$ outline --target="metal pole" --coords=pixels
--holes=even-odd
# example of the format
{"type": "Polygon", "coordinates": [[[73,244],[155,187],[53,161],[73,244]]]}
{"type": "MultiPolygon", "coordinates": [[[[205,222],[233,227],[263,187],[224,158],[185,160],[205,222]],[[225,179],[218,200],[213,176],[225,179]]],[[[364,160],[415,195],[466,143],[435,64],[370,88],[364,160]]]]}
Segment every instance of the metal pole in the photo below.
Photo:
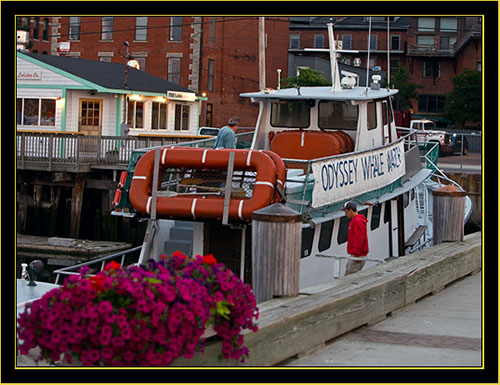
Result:
{"type": "Polygon", "coordinates": [[[264,17],[259,17],[259,89],[262,90],[266,88],[265,73],[265,22],[264,17]]]}

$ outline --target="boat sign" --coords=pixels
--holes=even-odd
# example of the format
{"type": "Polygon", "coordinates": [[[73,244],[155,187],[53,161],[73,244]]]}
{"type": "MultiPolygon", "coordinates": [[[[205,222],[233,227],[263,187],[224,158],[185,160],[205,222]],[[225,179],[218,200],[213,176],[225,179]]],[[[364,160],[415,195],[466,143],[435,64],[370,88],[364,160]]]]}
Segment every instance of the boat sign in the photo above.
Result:
{"type": "Polygon", "coordinates": [[[312,195],[312,207],[316,208],[341,201],[385,186],[395,181],[405,174],[405,158],[403,141],[380,148],[355,154],[339,156],[311,164],[315,182],[312,195]]]}

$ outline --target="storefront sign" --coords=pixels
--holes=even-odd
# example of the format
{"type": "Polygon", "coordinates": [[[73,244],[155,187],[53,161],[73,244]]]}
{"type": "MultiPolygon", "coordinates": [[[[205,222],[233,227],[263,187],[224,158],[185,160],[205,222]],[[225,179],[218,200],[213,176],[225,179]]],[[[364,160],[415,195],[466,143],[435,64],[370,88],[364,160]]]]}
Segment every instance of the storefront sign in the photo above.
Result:
{"type": "Polygon", "coordinates": [[[196,97],[195,93],[191,93],[175,91],[167,91],[167,98],[173,100],[193,101],[195,101],[196,97]]]}
{"type": "Polygon", "coordinates": [[[70,42],[60,42],[58,46],[58,51],[61,56],[68,55],[69,55],[70,51],[70,42]]]}
{"type": "Polygon", "coordinates": [[[41,80],[42,76],[42,71],[18,71],[17,74],[17,79],[20,80],[41,80]]]}
{"type": "Polygon", "coordinates": [[[311,164],[315,180],[312,196],[312,207],[316,208],[322,206],[345,200],[353,197],[385,186],[395,181],[405,174],[405,158],[403,141],[378,149],[354,155],[347,155],[311,164]]]}

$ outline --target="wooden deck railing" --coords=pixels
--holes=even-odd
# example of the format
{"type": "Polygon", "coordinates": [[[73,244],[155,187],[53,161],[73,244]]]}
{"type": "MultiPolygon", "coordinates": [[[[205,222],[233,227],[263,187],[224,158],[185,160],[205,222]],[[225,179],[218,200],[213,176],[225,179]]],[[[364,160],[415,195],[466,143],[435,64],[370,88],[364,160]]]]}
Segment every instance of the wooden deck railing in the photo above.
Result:
{"type": "Polygon", "coordinates": [[[17,132],[16,145],[17,169],[26,169],[52,171],[71,171],[76,172],[89,170],[91,166],[100,165],[126,165],[132,152],[137,149],[180,143],[193,140],[193,137],[126,137],[104,136],[87,136],[79,134],[59,133],[17,132]]]}

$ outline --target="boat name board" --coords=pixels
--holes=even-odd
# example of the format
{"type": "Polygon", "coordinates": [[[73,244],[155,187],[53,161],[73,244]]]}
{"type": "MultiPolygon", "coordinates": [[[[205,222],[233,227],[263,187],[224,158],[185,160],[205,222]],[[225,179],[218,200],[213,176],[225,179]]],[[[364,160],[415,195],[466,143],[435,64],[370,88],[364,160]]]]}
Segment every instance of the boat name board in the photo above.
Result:
{"type": "Polygon", "coordinates": [[[404,143],[400,141],[385,147],[356,154],[332,158],[324,161],[320,161],[312,164],[312,171],[314,175],[314,186],[312,194],[312,207],[315,208],[345,200],[358,195],[381,188],[395,181],[404,175],[405,171],[404,143]]]}

